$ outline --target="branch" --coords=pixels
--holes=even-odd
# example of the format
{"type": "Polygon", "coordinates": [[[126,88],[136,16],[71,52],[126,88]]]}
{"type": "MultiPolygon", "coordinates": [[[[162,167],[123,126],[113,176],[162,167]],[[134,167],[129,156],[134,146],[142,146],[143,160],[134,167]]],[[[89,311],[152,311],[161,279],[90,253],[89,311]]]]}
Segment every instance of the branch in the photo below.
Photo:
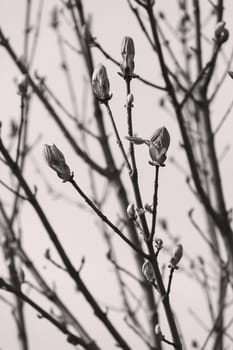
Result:
{"type": "Polygon", "coordinates": [[[24,293],[7,283],[4,279],[0,278],[0,289],[1,289],[13,294],[29,305],[40,314],[39,318],[44,318],[46,319],[58,329],[67,336],[67,342],[75,346],[80,345],[84,347],[85,349],[89,350],[93,350],[93,344],[88,344],[84,342],[82,338],[78,337],[74,334],[69,331],[64,324],[59,322],[46,311],[31,299],[24,294],[24,293]]]}
{"type": "Polygon", "coordinates": [[[26,74],[28,82],[39,99],[43,104],[46,109],[53,118],[56,123],[59,127],[65,137],[69,142],[76,153],[91,167],[100,174],[105,177],[109,177],[109,173],[108,170],[103,168],[86,154],[86,152],[79,147],[74,139],[67,129],[57,113],[48,101],[41,90],[35,83],[31,77],[25,66],[17,57],[15,53],[9,43],[9,42],[4,35],[0,28],[0,40],[2,45],[6,50],[9,55],[13,61],[17,66],[22,74],[26,74]]]}
{"type": "Polygon", "coordinates": [[[12,159],[3,144],[0,137],[0,150],[13,173],[17,178],[25,192],[28,197],[31,204],[35,210],[43,225],[47,232],[50,239],[54,245],[62,261],[66,267],[69,274],[75,283],[78,289],[81,291],[85,298],[92,308],[95,314],[101,321],[105,326],[120,346],[125,350],[130,350],[130,347],[113,325],[106,315],[102,310],[93,296],[88,289],[78,273],[71,262],[58,238],[53,228],[47,218],[45,214],[40,205],[31,191],[29,187],[21,173],[17,165],[12,159]]]}

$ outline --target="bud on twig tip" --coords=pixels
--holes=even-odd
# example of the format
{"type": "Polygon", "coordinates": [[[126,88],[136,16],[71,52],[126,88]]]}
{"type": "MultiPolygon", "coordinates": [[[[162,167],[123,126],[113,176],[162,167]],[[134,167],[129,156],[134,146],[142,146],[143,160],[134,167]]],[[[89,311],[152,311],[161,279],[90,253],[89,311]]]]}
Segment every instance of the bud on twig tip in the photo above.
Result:
{"type": "Polygon", "coordinates": [[[46,144],[45,146],[44,144],[44,157],[49,167],[56,171],[57,175],[65,182],[71,180],[73,176],[73,174],[70,170],[69,166],[66,164],[64,155],[63,154],[56,146],[55,144],[51,145],[51,146],[46,144]]]}
{"type": "Polygon", "coordinates": [[[110,98],[111,100],[110,89],[110,85],[109,80],[107,75],[107,71],[104,65],[100,64],[94,69],[92,76],[92,85],[93,91],[95,95],[101,103],[106,103],[110,98]]]}
{"type": "Polygon", "coordinates": [[[170,261],[169,267],[173,268],[174,269],[178,269],[178,264],[180,261],[183,255],[183,246],[180,244],[178,244],[176,248],[170,261]]]}
{"type": "Polygon", "coordinates": [[[135,67],[134,61],[135,51],[134,42],[132,38],[127,36],[123,38],[123,39],[121,47],[121,53],[123,61],[122,62],[120,65],[123,77],[126,79],[131,79],[133,76],[134,67],[135,67]]]}

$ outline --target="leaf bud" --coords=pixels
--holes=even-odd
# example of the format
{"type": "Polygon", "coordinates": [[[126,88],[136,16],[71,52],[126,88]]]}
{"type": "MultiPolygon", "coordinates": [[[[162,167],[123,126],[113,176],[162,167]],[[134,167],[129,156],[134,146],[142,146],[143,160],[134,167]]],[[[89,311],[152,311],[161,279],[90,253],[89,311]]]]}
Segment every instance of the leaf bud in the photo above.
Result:
{"type": "Polygon", "coordinates": [[[165,337],[161,330],[160,326],[161,325],[157,324],[155,326],[154,332],[155,330],[155,333],[160,340],[163,340],[165,337]]]}
{"type": "Polygon", "coordinates": [[[150,213],[151,214],[153,214],[153,205],[151,205],[147,203],[145,203],[144,207],[146,211],[150,213]]]}
{"type": "Polygon", "coordinates": [[[168,131],[165,127],[161,127],[154,132],[150,139],[149,146],[149,152],[152,159],[154,163],[161,166],[165,164],[164,163],[166,159],[166,155],[168,148],[170,144],[170,136],[168,131]]]}
{"type": "Polygon", "coordinates": [[[215,28],[215,32],[214,32],[216,43],[220,45],[224,43],[224,42],[228,40],[229,36],[229,31],[225,26],[226,23],[223,21],[219,21],[221,22],[218,22],[215,28]]]}
{"type": "Polygon", "coordinates": [[[161,329],[159,324],[156,324],[155,327],[155,334],[157,335],[161,335],[162,334],[161,329]]]}
{"type": "Polygon", "coordinates": [[[176,248],[170,261],[170,266],[173,268],[177,268],[177,266],[181,259],[183,255],[183,246],[180,244],[178,244],[176,248]]]}
{"type": "Polygon", "coordinates": [[[124,37],[122,42],[121,49],[121,54],[123,59],[126,58],[134,59],[135,53],[134,41],[133,40],[131,37],[125,36],[127,37],[124,37]]]}
{"type": "Polygon", "coordinates": [[[157,238],[155,241],[155,246],[159,249],[161,249],[163,246],[163,240],[161,238],[157,238]]]}
{"type": "Polygon", "coordinates": [[[134,97],[132,93],[131,93],[127,95],[127,106],[132,106],[134,99],[134,97]]]}
{"type": "Polygon", "coordinates": [[[123,39],[121,47],[121,53],[123,61],[122,62],[120,66],[124,77],[132,77],[132,76],[134,69],[134,61],[135,51],[134,42],[132,38],[127,36],[123,38],[123,39]]]}
{"type": "Polygon", "coordinates": [[[142,267],[142,272],[148,282],[152,283],[154,282],[156,278],[155,274],[154,269],[151,262],[149,261],[145,261],[142,267]]]}
{"type": "Polygon", "coordinates": [[[64,156],[62,152],[57,148],[55,144],[51,145],[53,146],[47,145],[44,146],[44,157],[47,163],[52,169],[56,171],[58,176],[65,182],[70,180],[72,176],[72,174],[68,165],[66,164],[64,156]]]}
{"type": "Polygon", "coordinates": [[[135,208],[134,203],[130,203],[127,208],[127,214],[129,218],[130,219],[134,220],[136,217],[136,212],[135,208]]]}
{"type": "Polygon", "coordinates": [[[93,91],[96,96],[101,102],[105,102],[110,99],[109,90],[110,92],[110,85],[105,66],[101,64],[99,64],[94,70],[92,76],[92,85],[93,91]]]}

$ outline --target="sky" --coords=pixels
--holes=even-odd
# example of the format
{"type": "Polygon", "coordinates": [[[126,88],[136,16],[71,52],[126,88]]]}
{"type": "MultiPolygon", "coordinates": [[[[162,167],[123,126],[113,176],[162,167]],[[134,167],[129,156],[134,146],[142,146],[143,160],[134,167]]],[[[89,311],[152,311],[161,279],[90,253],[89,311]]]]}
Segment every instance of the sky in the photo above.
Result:
{"type": "MultiPolygon", "coordinates": [[[[110,264],[106,263],[107,248],[97,228],[99,224],[89,213],[61,197],[56,199],[48,194],[46,183],[41,178],[41,174],[53,187],[56,192],[64,195],[74,202],[80,204],[80,200],[68,184],[63,184],[45,164],[42,155],[43,144],[56,144],[63,152],[81,187],[86,191],[90,191],[86,167],[81,160],[74,157],[70,147],[35,97],[31,108],[30,141],[36,145],[28,160],[26,172],[26,176],[31,186],[38,186],[38,198],[56,230],[69,255],[76,266],[80,266],[82,257],[86,256],[86,263],[82,273],[84,280],[104,309],[108,305],[119,306],[119,291],[110,264]]],[[[128,9],[127,1],[100,0],[96,1],[85,0],[86,13],[91,17],[93,34],[101,44],[119,61],[122,38],[127,35],[134,38],[136,52],[136,72],[141,76],[158,84],[162,84],[159,66],[133,16],[128,9]]],[[[83,323],[96,337],[99,344],[106,348],[113,347],[112,339],[100,324],[95,320],[89,307],[63,272],[45,260],[44,253],[48,247],[56,258],[56,254],[31,207],[25,204],[22,212],[23,244],[37,265],[51,283],[56,282],[57,291],[65,297],[67,303],[81,319],[83,323]]],[[[187,254],[195,257],[201,254],[206,254],[206,246],[191,226],[187,214],[193,207],[198,218],[203,223],[202,215],[197,201],[185,185],[185,177],[169,160],[167,166],[161,170],[159,189],[159,218],[167,218],[171,232],[179,236],[187,254]]],[[[169,158],[174,157],[188,173],[186,160],[180,145],[180,135],[175,117],[158,107],[158,98],[164,96],[157,90],[152,90],[135,80],[132,84],[135,103],[134,114],[135,132],[142,137],[148,138],[157,127],[166,126],[171,134],[171,146],[169,150],[169,158]]],[[[55,5],[60,7],[60,2],[54,0],[44,1],[41,29],[32,72],[36,71],[47,79],[49,85],[69,109],[72,109],[65,78],[60,68],[61,63],[56,37],[51,27],[51,12],[55,5]]],[[[190,315],[190,308],[194,308],[197,313],[206,308],[203,296],[196,284],[178,271],[173,288],[172,300],[189,345],[194,333],[203,342],[206,334],[200,326],[190,315]]],[[[0,82],[2,134],[3,140],[9,145],[9,122],[12,118],[19,119],[20,103],[17,93],[17,83],[23,78],[2,48],[0,48],[1,76],[0,82]]],[[[0,25],[20,58],[23,48],[23,31],[26,1],[1,0],[0,25]]],[[[35,312],[26,306],[27,323],[30,327],[29,342],[33,350],[52,347],[61,350],[71,348],[63,336],[44,320],[40,320],[35,312]]],[[[118,69],[95,49],[93,49],[96,64],[103,63],[107,68],[113,95],[111,106],[122,137],[126,134],[125,97],[124,83],[117,73],[118,69]]],[[[71,78],[76,91],[78,115],[91,119],[91,109],[87,106],[91,103],[82,60],[69,52],[68,57],[72,73],[71,78]],[[87,107],[83,107],[85,96],[87,107]]],[[[0,350],[17,349],[16,330],[13,324],[8,305],[1,303],[0,324],[0,350]]],[[[145,202],[151,200],[153,181],[153,173],[148,164],[148,158],[143,148],[138,148],[139,179],[145,202]]],[[[213,114],[213,127],[217,126],[231,101],[232,81],[227,79],[218,98],[213,114]]],[[[221,170],[224,177],[224,189],[228,206],[232,206],[232,149],[230,149],[221,162],[221,170]]],[[[233,121],[232,112],[217,135],[216,142],[219,157],[227,146],[231,145],[233,121]]],[[[135,350],[143,348],[132,332],[127,329],[122,321],[122,313],[112,311],[111,316],[119,328],[133,344],[135,350]]],[[[175,2],[156,0],[156,8],[165,10],[172,26],[177,27],[177,13],[175,2]]],[[[131,255],[123,243],[114,236],[114,241],[121,257],[121,262],[126,266],[131,265],[131,255]]],[[[63,36],[75,46],[75,39],[71,34],[68,15],[64,13],[64,18],[67,24],[61,26],[63,36]]],[[[232,22],[233,4],[231,0],[225,1],[227,27],[232,31],[232,22]]],[[[108,195],[112,204],[104,209],[109,216],[117,216],[113,193],[108,195]]],[[[9,207],[11,202],[8,192],[1,187],[2,196],[9,207]]],[[[23,285],[25,292],[38,299],[43,299],[34,291],[23,285]]],[[[33,1],[32,22],[36,19],[38,2],[33,1]]],[[[225,51],[227,56],[232,48],[231,35],[225,51]]],[[[2,172],[5,181],[12,181],[4,168],[2,172]]],[[[208,29],[209,40],[212,40],[214,27],[208,29]]],[[[165,244],[172,247],[168,237],[163,237],[165,244]]],[[[209,322],[208,314],[202,313],[204,321],[209,322]]],[[[0,260],[5,275],[4,260],[2,254],[0,260]]],[[[98,190],[101,191],[102,181],[98,180],[98,190]]],[[[168,258],[165,254],[161,259],[165,264],[168,258]]],[[[116,147],[116,158],[119,163],[120,158],[116,147]]],[[[132,196],[130,187],[127,192],[132,196]]],[[[219,73],[222,68],[220,62],[219,73]]],[[[96,159],[100,155],[96,152],[96,159]]]]}

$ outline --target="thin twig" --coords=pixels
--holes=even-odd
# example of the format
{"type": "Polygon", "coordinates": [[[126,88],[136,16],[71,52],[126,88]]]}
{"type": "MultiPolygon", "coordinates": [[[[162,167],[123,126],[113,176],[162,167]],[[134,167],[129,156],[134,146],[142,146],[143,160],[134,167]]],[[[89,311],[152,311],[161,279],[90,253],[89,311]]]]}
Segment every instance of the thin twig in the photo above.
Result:
{"type": "Polygon", "coordinates": [[[168,284],[167,291],[167,296],[171,295],[170,294],[172,281],[175,269],[176,268],[170,267],[170,271],[168,284]]]}
{"type": "Polygon", "coordinates": [[[107,216],[102,213],[91,200],[91,199],[87,197],[87,196],[82,190],[73,178],[72,177],[69,181],[73,186],[76,190],[86,202],[95,212],[107,225],[125,241],[132,249],[147,259],[148,257],[148,255],[144,253],[141,249],[136,246],[124,235],[122,233],[107,217],[107,216]]]}
{"type": "Polygon", "coordinates": [[[153,204],[153,212],[152,221],[150,237],[150,241],[153,242],[154,237],[155,233],[156,222],[157,214],[158,196],[158,183],[159,171],[159,167],[157,164],[155,167],[155,174],[154,187],[153,204]]]}
{"type": "Polygon", "coordinates": [[[110,117],[113,127],[116,137],[117,141],[117,145],[118,144],[121,151],[126,164],[130,174],[132,171],[131,165],[130,164],[126,153],[120,137],[115,121],[113,117],[113,115],[110,107],[108,102],[107,102],[105,103],[104,103],[106,107],[108,114],[110,117]]]}
{"type": "MultiPolygon", "coordinates": [[[[130,175],[130,177],[132,184],[136,201],[137,206],[138,210],[143,208],[143,204],[139,186],[138,179],[138,173],[135,154],[134,145],[134,144],[130,142],[130,154],[132,167],[132,171],[130,175]]],[[[128,136],[132,137],[133,135],[132,113],[132,108],[131,104],[128,103],[126,107],[127,113],[128,132],[128,136]]],[[[141,224],[142,225],[144,238],[149,239],[150,235],[149,229],[147,223],[144,212],[139,216],[141,224]]],[[[125,79],[126,85],[126,91],[128,97],[131,92],[131,78],[127,78],[125,79]]]]}
{"type": "Polygon", "coordinates": [[[28,201],[28,198],[22,195],[17,191],[16,191],[6,184],[1,180],[0,179],[0,184],[3,186],[12,193],[17,196],[21,199],[27,201],[28,201]]]}

